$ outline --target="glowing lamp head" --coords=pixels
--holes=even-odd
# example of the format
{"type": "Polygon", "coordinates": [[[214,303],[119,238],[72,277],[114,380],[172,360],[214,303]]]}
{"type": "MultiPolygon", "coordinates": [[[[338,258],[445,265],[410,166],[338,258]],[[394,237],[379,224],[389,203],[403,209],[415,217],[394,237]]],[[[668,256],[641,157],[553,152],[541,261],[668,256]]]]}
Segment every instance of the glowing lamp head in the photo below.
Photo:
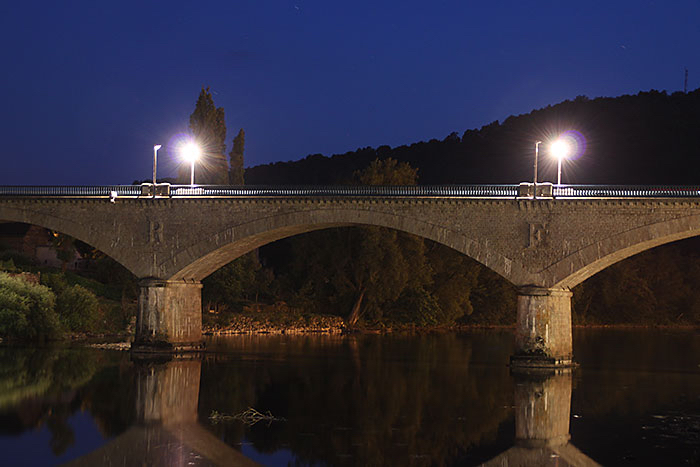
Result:
{"type": "Polygon", "coordinates": [[[159,143],[158,145],[154,145],[154,149],[155,151],[159,150],[162,147],[159,143]]]}
{"type": "Polygon", "coordinates": [[[196,161],[201,155],[201,150],[195,143],[191,142],[183,146],[181,152],[182,156],[186,161],[191,163],[196,161]]]}
{"type": "Polygon", "coordinates": [[[571,155],[571,145],[566,141],[561,139],[552,143],[550,147],[550,151],[553,156],[558,159],[565,159],[571,155]]]}

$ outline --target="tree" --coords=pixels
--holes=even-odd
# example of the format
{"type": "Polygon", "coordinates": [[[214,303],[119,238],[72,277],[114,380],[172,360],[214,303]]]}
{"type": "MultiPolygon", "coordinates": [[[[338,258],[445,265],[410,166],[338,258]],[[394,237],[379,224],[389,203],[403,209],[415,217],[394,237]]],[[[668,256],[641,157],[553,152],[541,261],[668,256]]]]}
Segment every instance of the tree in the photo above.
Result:
{"type": "Polygon", "coordinates": [[[232,185],[244,185],[244,157],[245,133],[243,129],[240,129],[238,135],[233,140],[233,146],[230,155],[230,162],[229,183],[232,185]]]}
{"type": "Polygon", "coordinates": [[[67,287],[59,293],[56,302],[56,307],[61,321],[68,330],[75,331],[94,331],[98,324],[100,313],[100,309],[99,302],[95,294],[81,286],[76,284],[70,287],[67,287]]]}
{"type": "Polygon", "coordinates": [[[471,292],[476,286],[480,268],[479,264],[465,255],[438,243],[428,242],[427,256],[433,271],[433,283],[429,290],[439,305],[441,314],[438,318],[440,324],[453,322],[465,315],[471,315],[473,311],[471,300],[471,292]]]}
{"type": "Polygon", "coordinates": [[[76,252],[73,238],[67,235],[58,232],[52,231],[52,246],[56,253],[56,257],[61,261],[62,271],[65,272],[67,268],[67,264],[75,258],[76,252]]]}
{"type": "Polygon", "coordinates": [[[208,309],[214,309],[218,311],[240,311],[242,304],[248,301],[254,301],[257,306],[257,301],[260,294],[264,294],[271,282],[270,271],[263,268],[258,258],[257,251],[252,251],[238,258],[219,269],[203,280],[203,302],[208,309]]]}
{"type": "MultiPolygon", "coordinates": [[[[299,305],[321,311],[337,310],[347,317],[346,321],[349,326],[355,326],[362,317],[368,321],[383,322],[391,319],[392,306],[404,292],[407,297],[422,297],[430,283],[432,273],[425,254],[425,245],[422,239],[395,230],[377,227],[344,227],[314,232],[287,240],[290,261],[279,268],[286,268],[283,280],[286,289],[294,291],[293,297],[299,305]]],[[[382,185],[415,184],[417,179],[417,170],[391,159],[373,161],[367,168],[354,174],[354,183],[382,185]]],[[[406,299],[404,303],[433,303],[429,300],[406,299]]],[[[275,247],[278,259],[286,255],[279,254],[280,245],[275,247]]]]}
{"type": "MultiPolygon", "coordinates": [[[[189,119],[189,126],[196,142],[202,150],[202,160],[197,163],[196,182],[200,184],[228,184],[228,163],[224,154],[226,147],[225,141],[226,137],[225,115],[223,107],[216,108],[209,87],[203,88],[200,93],[194,110],[189,119]]],[[[177,180],[181,183],[188,183],[189,177],[189,166],[181,166],[177,180]]]]}

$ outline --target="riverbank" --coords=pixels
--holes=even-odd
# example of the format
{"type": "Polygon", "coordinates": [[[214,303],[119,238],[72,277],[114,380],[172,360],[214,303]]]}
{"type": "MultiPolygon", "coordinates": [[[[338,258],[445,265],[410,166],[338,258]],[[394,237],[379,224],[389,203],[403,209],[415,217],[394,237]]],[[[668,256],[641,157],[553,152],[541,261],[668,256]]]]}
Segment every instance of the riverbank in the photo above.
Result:
{"type": "Polygon", "coordinates": [[[344,320],[340,317],[331,315],[322,315],[294,313],[257,312],[259,313],[239,313],[231,314],[224,319],[212,318],[207,319],[206,314],[203,320],[203,334],[208,335],[251,334],[290,334],[319,333],[336,334],[345,332],[346,328],[344,320]]]}
{"type": "MultiPolygon", "coordinates": [[[[202,329],[203,335],[214,336],[253,334],[386,334],[404,333],[417,334],[482,331],[495,330],[513,330],[515,325],[485,325],[415,326],[408,325],[388,327],[372,326],[348,328],[340,317],[327,316],[317,317],[307,320],[300,320],[294,323],[280,324],[268,319],[257,320],[253,318],[244,316],[234,320],[226,325],[204,325],[202,329]]],[[[118,348],[123,347],[122,343],[130,344],[133,334],[112,334],[90,335],[86,334],[72,335],[66,340],[77,341],[98,341],[87,345],[100,348],[118,348]],[[123,338],[123,342],[98,342],[102,339],[112,341],[123,338]]],[[[573,329],[647,330],[651,329],[666,330],[700,330],[700,326],[690,325],[648,325],[613,324],[609,325],[574,325],[573,329]]]]}
{"type": "MultiPolygon", "coordinates": [[[[203,334],[209,336],[264,335],[296,335],[325,334],[329,335],[352,334],[383,334],[420,335],[498,330],[514,330],[514,325],[462,325],[422,327],[414,326],[386,327],[363,327],[350,329],[346,327],[344,321],[338,317],[332,316],[323,316],[290,325],[283,325],[274,322],[269,319],[256,320],[250,317],[240,317],[232,322],[225,326],[215,325],[203,325],[203,334]]],[[[70,336],[67,340],[89,347],[107,350],[129,351],[134,334],[119,333],[114,335],[102,334],[97,336],[84,334],[70,336]]],[[[638,330],[689,331],[696,330],[700,333],[700,326],[686,325],[646,325],[617,324],[613,325],[574,325],[573,329],[602,329],[614,331],[638,330]]]]}

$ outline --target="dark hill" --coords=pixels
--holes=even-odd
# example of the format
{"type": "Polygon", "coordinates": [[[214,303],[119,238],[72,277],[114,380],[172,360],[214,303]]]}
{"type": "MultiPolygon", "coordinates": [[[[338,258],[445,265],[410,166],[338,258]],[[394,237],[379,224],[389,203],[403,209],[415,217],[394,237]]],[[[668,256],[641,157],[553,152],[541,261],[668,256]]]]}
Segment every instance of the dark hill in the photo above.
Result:
{"type": "MultiPolygon", "coordinates": [[[[389,157],[406,162],[419,169],[419,184],[515,183],[533,180],[534,141],[547,141],[551,136],[570,129],[578,130],[585,136],[587,144],[586,152],[579,160],[564,163],[563,183],[589,184],[700,184],[700,88],[687,94],[652,91],[612,98],[589,99],[583,96],[522,115],[509,117],[501,123],[497,121],[476,130],[467,130],[463,135],[451,134],[441,141],[435,139],[406,146],[368,148],[329,157],[318,154],[293,162],[281,162],[253,167],[246,170],[245,176],[247,184],[330,184],[347,182],[354,171],[364,168],[375,158],[384,159],[389,157]]],[[[539,180],[554,181],[556,176],[554,165],[541,153],[539,180]]]]}

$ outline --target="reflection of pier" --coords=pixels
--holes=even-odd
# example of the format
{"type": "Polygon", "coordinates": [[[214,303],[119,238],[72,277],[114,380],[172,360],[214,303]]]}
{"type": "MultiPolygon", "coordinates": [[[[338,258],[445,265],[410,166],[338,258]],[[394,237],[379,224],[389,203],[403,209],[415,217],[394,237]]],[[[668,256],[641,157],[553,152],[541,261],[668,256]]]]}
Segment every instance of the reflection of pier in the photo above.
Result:
{"type": "Polygon", "coordinates": [[[570,437],[569,429],[572,386],[572,376],[571,371],[529,374],[515,374],[515,414],[516,436],[515,446],[484,464],[486,466],[593,466],[599,465],[569,443],[570,437]]]}
{"type": "Polygon", "coordinates": [[[72,466],[118,465],[179,466],[215,465],[252,466],[258,465],[220,440],[197,422],[197,413],[201,367],[200,360],[174,360],[160,363],[146,362],[136,362],[136,408],[137,424],[104,446],[68,464],[72,466]]]}

